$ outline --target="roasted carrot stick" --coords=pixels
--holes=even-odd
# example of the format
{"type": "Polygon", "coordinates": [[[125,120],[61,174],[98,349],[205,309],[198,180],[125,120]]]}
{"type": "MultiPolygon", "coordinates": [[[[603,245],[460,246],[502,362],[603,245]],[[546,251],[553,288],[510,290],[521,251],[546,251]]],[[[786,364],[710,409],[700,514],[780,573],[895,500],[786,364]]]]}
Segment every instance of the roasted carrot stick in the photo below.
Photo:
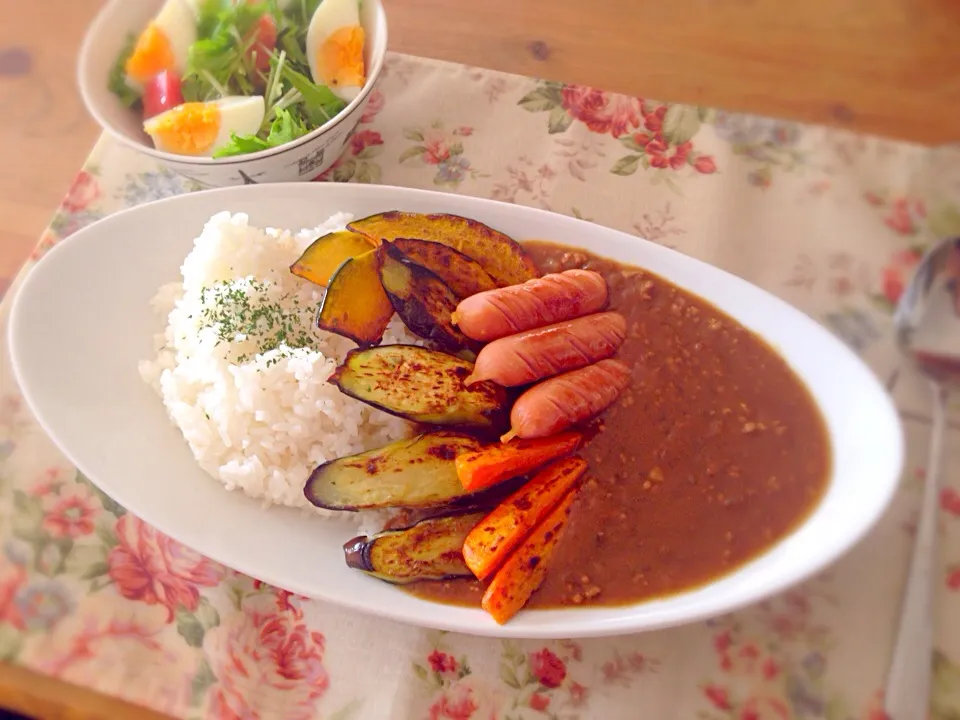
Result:
{"type": "Polygon", "coordinates": [[[533,532],[514,552],[494,576],[482,599],[482,606],[501,626],[519,612],[542,583],[562,532],[567,525],[573,501],[577,493],[575,489],[568,492],[553,511],[535,528],[533,532]]]}
{"type": "Polygon", "coordinates": [[[576,432],[565,432],[551,437],[528,440],[519,440],[507,443],[489,445],[477,451],[465,453],[458,456],[455,461],[458,476],[464,489],[473,492],[489,487],[505,480],[525,474],[553,460],[575,452],[583,436],[576,432]]]}
{"type": "Polygon", "coordinates": [[[498,568],[504,560],[561,500],[578,481],[587,468],[587,462],[579,457],[572,457],[557,461],[543,469],[529,482],[507,498],[484,518],[466,537],[463,547],[463,555],[467,566],[477,578],[484,580],[498,568]]]}

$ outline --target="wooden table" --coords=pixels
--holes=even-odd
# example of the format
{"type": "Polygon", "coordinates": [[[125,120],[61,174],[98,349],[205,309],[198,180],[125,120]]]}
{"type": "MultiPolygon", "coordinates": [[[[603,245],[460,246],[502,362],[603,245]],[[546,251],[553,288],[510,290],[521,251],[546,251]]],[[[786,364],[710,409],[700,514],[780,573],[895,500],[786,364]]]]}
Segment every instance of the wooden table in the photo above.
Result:
{"type": "Polygon", "coordinates": [[[952,0],[809,0],[800,4],[778,0],[603,0],[587,3],[570,0],[488,0],[479,3],[445,2],[441,0],[384,0],[389,14],[390,45],[393,50],[658,99],[795,119],[932,144],[960,141],[960,124],[955,117],[960,108],[960,4],[952,0]]]}
{"type": "MultiPolygon", "coordinates": [[[[930,144],[960,141],[960,73],[960,4],[952,0],[811,0],[800,5],[773,0],[673,0],[605,0],[588,4],[566,0],[488,0],[482,4],[435,0],[385,0],[390,20],[390,45],[393,50],[667,100],[692,103],[840,126],[930,144]]],[[[47,0],[31,3],[0,0],[0,152],[8,169],[0,178],[0,278],[12,277],[41,232],[70,179],[99,131],[82,107],[74,82],[75,57],[84,28],[101,4],[100,0],[47,0]]],[[[160,715],[13,667],[0,665],[0,705],[43,718],[148,719],[160,715]]]]}

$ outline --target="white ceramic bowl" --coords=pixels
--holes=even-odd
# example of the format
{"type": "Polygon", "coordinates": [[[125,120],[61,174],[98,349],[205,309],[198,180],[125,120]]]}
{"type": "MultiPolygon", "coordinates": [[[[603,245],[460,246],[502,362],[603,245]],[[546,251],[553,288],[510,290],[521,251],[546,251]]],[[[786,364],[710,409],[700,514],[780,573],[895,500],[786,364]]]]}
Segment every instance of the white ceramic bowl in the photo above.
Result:
{"type": "Polygon", "coordinates": [[[786,588],[828,565],[864,536],[886,508],[898,484],[903,460],[902,432],[895,407],[870,369],[829,331],[783,301],[730,274],[669,249],[608,228],[535,209],[468,197],[400,188],[356,184],[302,183],[242,187],[187,194],[121,212],[78,232],[54,248],[27,277],[15,299],[10,316],[11,358],[24,396],[38,421],[74,464],[110,496],[166,534],[231,567],[288,590],[401,621],[467,633],[520,637],[568,637],[628,633],[673,625],[727,612],[786,588]],[[727,576],[687,592],[632,605],[523,612],[502,627],[478,609],[441,605],[425,601],[345,566],[341,545],[357,531],[349,521],[323,520],[283,508],[266,509],[241,494],[228,492],[199,468],[179,431],[170,424],[160,400],[138,375],[138,361],[154,356],[154,334],[162,327],[149,304],[159,285],[175,280],[197,234],[211,215],[223,210],[246,213],[256,227],[312,228],[340,209],[361,217],[391,209],[454,213],[480,220],[518,239],[547,238],[645,268],[702,297],[765,338],[783,356],[809,388],[824,417],[832,449],[831,479],[823,500],[802,524],[764,553],[727,576]]]}
{"type": "Polygon", "coordinates": [[[363,0],[360,21],[366,32],[365,62],[368,70],[367,82],[357,97],[338,115],[317,129],[291,143],[248,155],[218,159],[190,157],[156,150],[142,128],[142,119],[138,113],[123,106],[108,88],[109,74],[130,33],[140,34],[166,0],[110,0],[101,10],[89,28],[81,48],[78,71],[80,91],[88,111],[107,132],[125,145],[159,160],[176,172],[206,186],[215,187],[269,182],[310,181],[329,168],[341,153],[364,112],[371,91],[381,71],[387,47],[387,26],[385,14],[380,0],[363,0]]]}

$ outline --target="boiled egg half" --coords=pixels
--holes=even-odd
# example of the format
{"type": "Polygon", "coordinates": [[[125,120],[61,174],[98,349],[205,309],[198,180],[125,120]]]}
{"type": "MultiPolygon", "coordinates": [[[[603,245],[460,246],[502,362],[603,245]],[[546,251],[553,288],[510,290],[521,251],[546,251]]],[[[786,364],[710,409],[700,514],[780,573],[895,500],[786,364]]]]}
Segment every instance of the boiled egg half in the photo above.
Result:
{"type": "Polygon", "coordinates": [[[134,88],[140,88],[158,74],[166,70],[182,75],[186,67],[190,49],[197,39],[197,11],[194,0],[168,0],[154,19],[141,34],[125,66],[127,82],[134,88]]]}
{"type": "Polygon", "coordinates": [[[323,0],[315,12],[309,25],[306,40],[306,52],[313,80],[317,85],[326,85],[340,98],[348,102],[358,95],[365,82],[364,46],[365,38],[364,28],[360,25],[358,0],[323,0]]]}
{"type": "Polygon", "coordinates": [[[239,135],[252,135],[259,131],[265,116],[265,105],[263,96],[240,97],[236,96],[205,102],[188,102],[161,113],[145,121],[144,128],[158,150],[183,155],[208,157],[228,143],[233,132],[239,135]]]}

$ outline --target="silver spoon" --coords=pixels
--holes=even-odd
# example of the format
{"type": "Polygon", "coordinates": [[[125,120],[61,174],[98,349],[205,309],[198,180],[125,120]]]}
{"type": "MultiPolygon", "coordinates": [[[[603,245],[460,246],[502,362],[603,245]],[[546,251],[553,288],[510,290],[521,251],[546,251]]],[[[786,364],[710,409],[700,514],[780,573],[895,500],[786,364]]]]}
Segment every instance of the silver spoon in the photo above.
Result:
{"type": "Polygon", "coordinates": [[[903,357],[929,381],[933,396],[933,423],[922,502],[908,576],[900,611],[899,625],[886,684],[884,708],[890,720],[927,720],[931,689],[937,555],[937,511],[939,478],[946,421],[947,401],[951,389],[960,388],[960,238],[941,241],[924,254],[913,277],[898,303],[894,317],[895,338],[903,357]]]}

